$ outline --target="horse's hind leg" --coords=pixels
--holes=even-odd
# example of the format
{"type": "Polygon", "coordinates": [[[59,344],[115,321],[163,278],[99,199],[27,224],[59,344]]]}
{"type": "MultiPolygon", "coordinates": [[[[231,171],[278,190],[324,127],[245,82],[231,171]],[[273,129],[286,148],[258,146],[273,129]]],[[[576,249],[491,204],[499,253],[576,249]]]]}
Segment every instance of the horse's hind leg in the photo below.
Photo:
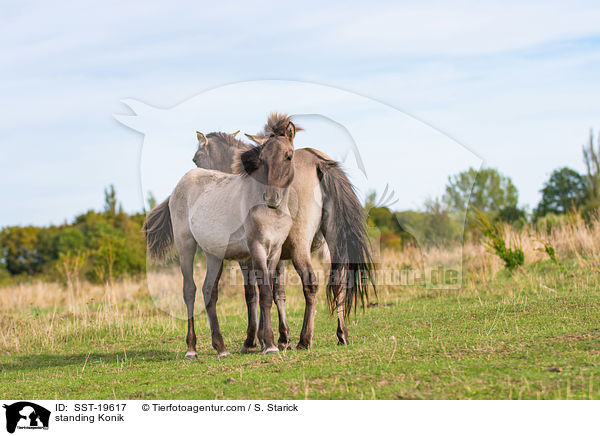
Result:
{"type": "Polygon", "coordinates": [[[348,345],[348,331],[345,322],[344,313],[344,309],[345,289],[340,292],[336,298],[336,303],[338,319],[338,325],[336,335],[337,333],[338,341],[339,345],[348,345]]]}
{"type": "Polygon", "coordinates": [[[298,349],[308,349],[312,344],[314,325],[315,312],[317,300],[318,282],[316,274],[314,272],[309,254],[303,254],[294,254],[292,260],[295,268],[301,278],[305,300],[305,310],[303,324],[298,345],[297,346],[298,349]]]}
{"type": "Polygon", "coordinates": [[[206,252],[207,266],[206,277],[202,288],[207,315],[211,333],[211,339],[213,348],[217,351],[219,358],[230,354],[226,350],[219,326],[216,309],[216,305],[218,298],[218,283],[221,275],[223,264],[223,260],[216,257],[206,252]]]}
{"type": "Polygon", "coordinates": [[[274,300],[278,310],[279,320],[279,334],[278,345],[279,349],[283,350],[291,348],[290,331],[286,318],[285,303],[286,300],[284,284],[285,278],[285,261],[279,261],[275,270],[275,275],[273,285],[273,292],[274,300]]]}
{"type": "Polygon", "coordinates": [[[238,262],[242,271],[244,282],[245,299],[247,307],[248,317],[247,337],[242,346],[240,352],[245,353],[255,351],[257,350],[257,345],[256,341],[257,333],[257,304],[258,296],[256,288],[250,277],[251,271],[251,262],[238,262]]]}
{"type": "Polygon", "coordinates": [[[194,259],[197,248],[197,244],[193,237],[177,240],[177,247],[179,254],[181,271],[183,276],[183,297],[187,309],[188,323],[188,330],[186,339],[187,347],[185,358],[190,359],[196,359],[198,356],[196,349],[196,335],[194,327],[194,307],[196,291],[196,286],[193,277],[193,269],[194,259]]]}

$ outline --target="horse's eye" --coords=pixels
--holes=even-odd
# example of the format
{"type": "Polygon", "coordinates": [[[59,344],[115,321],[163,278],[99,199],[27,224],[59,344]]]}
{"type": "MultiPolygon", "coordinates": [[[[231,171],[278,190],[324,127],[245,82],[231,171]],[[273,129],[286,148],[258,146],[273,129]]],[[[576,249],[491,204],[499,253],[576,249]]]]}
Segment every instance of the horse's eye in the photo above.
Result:
{"type": "Polygon", "coordinates": [[[270,134],[271,139],[272,138],[275,137],[275,134],[270,134]]]}

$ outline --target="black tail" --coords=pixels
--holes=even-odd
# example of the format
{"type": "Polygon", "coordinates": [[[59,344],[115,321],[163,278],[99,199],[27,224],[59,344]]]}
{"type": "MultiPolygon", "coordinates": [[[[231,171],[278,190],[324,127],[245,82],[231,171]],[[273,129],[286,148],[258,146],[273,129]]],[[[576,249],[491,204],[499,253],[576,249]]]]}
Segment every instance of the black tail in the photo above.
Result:
{"type": "Polygon", "coordinates": [[[369,297],[368,290],[370,282],[376,295],[376,290],[374,277],[375,269],[370,249],[370,244],[366,230],[362,207],[352,185],[338,163],[332,160],[321,159],[318,165],[318,173],[324,193],[324,202],[321,229],[324,235],[331,253],[331,270],[326,290],[327,299],[331,310],[334,311],[343,297],[344,313],[349,314],[353,304],[355,309],[359,299],[363,308],[369,297]]]}
{"type": "Polygon", "coordinates": [[[166,200],[151,210],[148,215],[144,223],[142,230],[145,235],[148,251],[151,257],[157,259],[162,260],[166,258],[173,244],[173,232],[169,206],[169,196],[166,200]]]}

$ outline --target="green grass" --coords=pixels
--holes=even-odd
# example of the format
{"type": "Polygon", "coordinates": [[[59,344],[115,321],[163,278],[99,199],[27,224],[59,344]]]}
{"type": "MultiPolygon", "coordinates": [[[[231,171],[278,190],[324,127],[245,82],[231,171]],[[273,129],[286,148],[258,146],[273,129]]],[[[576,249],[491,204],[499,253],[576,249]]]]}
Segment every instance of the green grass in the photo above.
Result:
{"type": "MultiPolygon", "coordinates": [[[[219,314],[225,341],[233,355],[219,360],[211,347],[204,313],[198,315],[198,361],[184,361],[186,321],[176,320],[155,309],[150,299],[142,296],[110,306],[90,305],[74,314],[63,307],[11,311],[5,307],[0,327],[4,330],[7,347],[0,354],[0,397],[43,399],[489,399],[600,399],[600,272],[570,265],[566,272],[549,261],[510,274],[503,271],[488,281],[467,280],[462,290],[443,291],[409,288],[381,290],[379,304],[353,315],[349,323],[351,343],[347,348],[336,345],[335,320],[326,310],[322,288],[313,348],[308,351],[290,351],[268,356],[236,354],[244,338],[246,320],[242,293],[227,293],[219,300],[219,314]]],[[[297,340],[302,320],[303,304],[295,287],[288,314],[293,337],[297,340]]]]}

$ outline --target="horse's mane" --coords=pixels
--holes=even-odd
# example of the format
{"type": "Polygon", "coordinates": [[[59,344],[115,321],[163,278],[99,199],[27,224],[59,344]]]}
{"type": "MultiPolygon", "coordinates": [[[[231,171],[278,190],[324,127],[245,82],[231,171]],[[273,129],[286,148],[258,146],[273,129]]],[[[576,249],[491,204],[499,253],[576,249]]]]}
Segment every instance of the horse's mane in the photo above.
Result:
{"type": "Polygon", "coordinates": [[[238,139],[234,135],[221,132],[211,132],[206,135],[207,139],[212,139],[216,140],[222,144],[231,147],[238,149],[247,149],[250,145],[238,139]]]}
{"type": "MultiPolygon", "coordinates": [[[[273,112],[269,115],[268,120],[264,127],[264,136],[270,136],[272,135],[277,136],[285,136],[285,132],[288,125],[291,121],[291,117],[284,113],[273,112]]],[[[305,130],[303,128],[294,124],[296,132],[297,131],[305,130]]]]}
{"type": "Polygon", "coordinates": [[[249,148],[243,149],[239,149],[236,151],[233,159],[232,170],[234,174],[248,175],[255,171],[258,167],[261,148],[260,146],[249,146],[249,148]]]}
{"type": "MultiPolygon", "coordinates": [[[[261,146],[255,146],[249,145],[230,136],[232,135],[226,135],[228,141],[233,140],[244,145],[238,147],[233,160],[232,171],[236,174],[248,175],[258,169],[261,146]]],[[[291,121],[291,116],[283,113],[272,112],[269,116],[262,133],[258,134],[264,136],[285,136],[288,125],[291,121]]],[[[304,129],[294,124],[295,132],[304,129]]]]}

